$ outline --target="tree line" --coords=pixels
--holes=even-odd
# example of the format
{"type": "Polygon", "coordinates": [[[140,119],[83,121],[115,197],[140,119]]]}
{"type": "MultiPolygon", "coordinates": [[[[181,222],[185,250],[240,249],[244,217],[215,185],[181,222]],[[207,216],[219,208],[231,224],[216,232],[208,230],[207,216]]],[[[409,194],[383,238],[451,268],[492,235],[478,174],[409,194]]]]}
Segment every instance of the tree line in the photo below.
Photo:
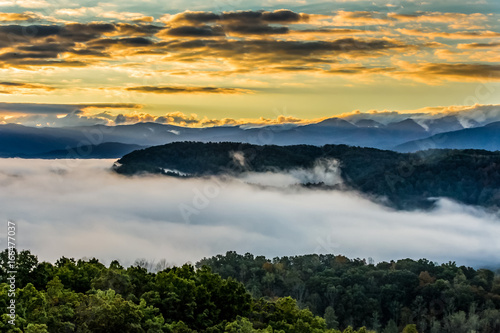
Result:
{"type": "Polygon", "coordinates": [[[152,333],[161,332],[192,333],[196,332],[263,333],[351,333],[479,332],[491,333],[500,331],[500,279],[491,270],[478,270],[449,263],[440,265],[424,260],[414,261],[409,259],[375,264],[361,260],[332,255],[309,255],[269,259],[249,254],[242,255],[232,252],[199,261],[195,266],[168,267],[162,266],[155,270],[145,261],[137,261],[129,267],[124,267],[117,261],[113,261],[107,266],[96,259],[79,260],[63,257],[53,263],[39,262],[37,256],[26,249],[17,253],[15,312],[15,325],[11,324],[7,308],[10,304],[8,255],[7,250],[0,254],[0,307],[4,310],[1,316],[0,327],[1,332],[57,333],[62,332],[145,332],[152,333]]]}

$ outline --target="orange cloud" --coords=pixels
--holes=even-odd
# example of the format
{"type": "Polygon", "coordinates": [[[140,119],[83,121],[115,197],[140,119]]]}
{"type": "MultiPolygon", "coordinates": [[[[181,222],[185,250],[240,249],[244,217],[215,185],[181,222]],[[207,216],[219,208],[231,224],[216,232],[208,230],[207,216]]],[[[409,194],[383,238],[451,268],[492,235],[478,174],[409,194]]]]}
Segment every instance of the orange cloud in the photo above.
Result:
{"type": "Polygon", "coordinates": [[[499,42],[496,42],[492,43],[476,43],[460,44],[459,43],[457,47],[460,49],[483,49],[498,48],[500,47],[500,43],[499,42]]]}
{"type": "Polygon", "coordinates": [[[403,63],[405,64],[400,64],[404,70],[391,73],[391,75],[402,78],[414,78],[420,81],[429,83],[443,81],[443,80],[458,81],[482,81],[487,80],[496,81],[500,80],[500,65],[480,64],[475,63],[471,64],[467,63],[455,63],[451,64],[447,63],[427,63],[417,64],[403,63]]]}
{"type": "Polygon", "coordinates": [[[338,25],[356,26],[377,25],[385,25],[389,24],[394,20],[386,15],[388,14],[372,11],[345,11],[341,10],[336,12],[336,16],[332,17],[332,22],[338,25]]]}
{"type": "Polygon", "coordinates": [[[495,38],[500,37],[500,33],[491,31],[470,31],[452,32],[432,31],[428,31],[416,29],[394,29],[401,34],[413,36],[425,37],[433,39],[438,37],[452,39],[464,39],[487,38],[495,38]]]}
{"type": "Polygon", "coordinates": [[[54,87],[42,84],[36,84],[17,82],[0,82],[0,94],[35,94],[41,91],[48,92],[56,90],[54,87]]]}
{"type": "Polygon", "coordinates": [[[26,12],[22,13],[0,13],[0,22],[4,22],[23,21],[31,21],[37,19],[39,16],[37,14],[30,12],[26,12]]]}
{"type": "Polygon", "coordinates": [[[487,21],[487,16],[483,14],[477,13],[470,14],[460,13],[452,13],[430,12],[416,12],[412,14],[388,13],[388,17],[399,21],[406,22],[416,22],[439,23],[451,23],[456,24],[460,22],[465,23],[473,24],[473,22],[482,21],[487,21]]]}
{"type": "Polygon", "coordinates": [[[129,87],[125,89],[128,91],[133,91],[142,93],[165,94],[180,94],[184,93],[193,94],[201,93],[210,94],[239,94],[252,93],[253,91],[248,89],[232,88],[210,87],[203,87],[181,86],[138,86],[134,87],[129,87]]]}
{"type": "Polygon", "coordinates": [[[218,126],[233,125],[260,126],[284,124],[306,124],[318,122],[326,118],[308,119],[303,119],[291,116],[280,115],[275,118],[267,118],[261,117],[257,119],[244,118],[240,119],[227,118],[217,119],[212,119],[205,117],[201,118],[196,114],[187,115],[182,112],[176,111],[159,116],[155,116],[147,113],[139,113],[135,112],[127,114],[120,114],[116,117],[115,122],[117,124],[127,124],[141,122],[153,122],[191,127],[203,127],[218,126]]]}

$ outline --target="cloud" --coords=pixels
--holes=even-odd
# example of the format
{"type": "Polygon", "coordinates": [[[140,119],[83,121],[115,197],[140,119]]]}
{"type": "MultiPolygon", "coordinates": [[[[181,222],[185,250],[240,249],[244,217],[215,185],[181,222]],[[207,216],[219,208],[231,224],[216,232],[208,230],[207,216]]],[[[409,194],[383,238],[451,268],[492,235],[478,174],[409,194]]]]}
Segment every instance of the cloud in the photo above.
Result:
{"type": "Polygon", "coordinates": [[[210,87],[202,87],[180,86],[138,86],[136,87],[129,87],[125,89],[128,91],[134,91],[143,93],[166,94],[193,93],[222,94],[236,94],[251,93],[252,91],[248,89],[232,88],[210,87]]]}
{"type": "Polygon", "coordinates": [[[21,124],[25,126],[36,127],[53,127],[76,126],[88,126],[100,124],[101,125],[112,125],[113,123],[104,115],[95,116],[87,114],[79,110],[74,111],[67,114],[54,115],[52,114],[45,115],[41,114],[15,115],[0,115],[0,123],[10,123],[21,124]]]}
{"type": "Polygon", "coordinates": [[[323,28],[319,27],[317,28],[305,29],[289,31],[295,36],[300,35],[304,36],[311,35],[334,35],[338,34],[341,35],[360,34],[364,34],[364,35],[377,32],[376,30],[370,31],[371,30],[361,29],[338,28],[323,28]]]}
{"type": "Polygon", "coordinates": [[[324,118],[314,119],[303,119],[291,116],[280,115],[275,118],[267,118],[261,117],[257,119],[245,118],[239,119],[227,118],[217,119],[205,117],[200,117],[194,113],[187,115],[179,111],[170,112],[160,116],[154,116],[144,112],[139,113],[135,112],[130,114],[119,114],[114,122],[122,124],[125,123],[130,124],[140,122],[153,121],[157,123],[177,125],[191,127],[209,127],[216,126],[239,125],[247,127],[258,127],[271,125],[292,124],[307,124],[317,122],[324,120],[324,118]]]}
{"type": "Polygon", "coordinates": [[[128,103],[95,103],[73,104],[54,104],[32,103],[12,103],[0,102],[0,113],[39,114],[45,115],[48,114],[55,114],[70,113],[76,110],[87,111],[103,110],[126,109],[140,109],[144,106],[140,104],[128,103]]]}
{"type": "Polygon", "coordinates": [[[56,88],[48,85],[41,84],[37,84],[18,82],[0,82],[0,94],[34,94],[38,93],[42,91],[48,92],[56,90],[56,88]]]}
{"type": "Polygon", "coordinates": [[[235,35],[243,36],[250,35],[264,35],[287,34],[289,29],[285,24],[307,23],[310,15],[302,13],[298,13],[285,9],[271,11],[241,11],[225,12],[218,14],[211,12],[198,12],[188,11],[174,15],[170,15],[163,17],[163,22],[172,27],[159,35],[163,37],[170,36],[216,36],[235,35]]]}
{"type": "Polygon", "coordinates": [[[242,35],[265,35],[286,34],[290,31],[288,27],[277,27],[266,25],[229,25],[225,27],[225,31],[235,34],[242,35]]]}
{"type": "Polygon", "coordinates": [[[164,17],[163,21],[168,24],[190,24],[201,25],[209,23],[228,23],[232,24],[239,23],[248,23],[261,25],[266,23],[270,23],[274,24],[279,23],[292,23],[307,22],[309,19],[309,14],[298,13],[285,9],[279,9],[281,10],[269,11],[239,11],[225,12],[218,14],[211,12],[204,12],[200,11],[196,12],[192,11],[187,11],[172,16],[164,17]]]}
{"type": "Polygon", "coordinates": [[[209,26],[179,26],[167,30],[162,34],[165,35],[180,37],[206,37],[221,36],[225,36],[225,32],[223,28],[217,26],[213,27],[209,26]]]}
{"type": "MultiPolygon", "coordinates": [[[[271,171],[265,172],[254,172],[250,171],[242,173],[238,178],[244,182],[250,184],[254,184],[264,186],[268,186],[284,188],[299,184],[315,184],[322,183],[328,186],[338,185],[342,183],[341,172],[339,167],[340,165],[339,161],[332,159],[318,159],[314,164],[312,168],[307,169],[303,168],[292,169],[286,172],[271,171]]],[[[249,167],[245,162],[245,156],[240,152],[232,152],[233,159],[237,164],[245,169],[249,167]]]]}
{"type": "Polygon", "coordinates": [[[394,30],[400,33],[400,34],[414,36],[424,37],[433,39],[438,37],[450,39],[463,39],[492,38],[496,38],[500,37],[500,33],[492,31],[487,30],[473,31],[460,31],[448,32],[432,30],[411,29],[403,28],[398,28],[394,30]]]}
{"type": "Polygon", "coordinates": [[[165,177],[123,177],[110,172],[111,160],[36,160],[4,159],[0,161],[0,199],[3,204],[0,220],[16,220],[18,231],[18,249],[30,248],[42,260],[54,261],[60,257],[96,257],[108,263],[114,258],[131,264],[137,257],[156,261],[164,258],[169,262],[179,264],[232,250],[242,253],[248,252],[269,257],[304,254],[313,252],[342,254],[352,257],[372,257],[376,261],[404,258],[425,258],[440,262],[456,261],[460,265],[497,265],[500,246],[495,237],[500,233],[498,218],[477,209],[461,206],[443,199],[434,212],[397,212],[379,206],[353,193],[292,188],[282,189],[253,186],[238,180],[210,178],[185,180],[165,177]]]}
{"type": "MultiPolygon", "coordinates": [[[[500,121],[500,105],[483,105],[477,104],[475,105],[461,105],[443,106],[429,107],[413,110],[372,110],[368,112],[361,112],[358,110],[338,116],[354,123],[362,119],[371,119],[383,124],[387,124],[404,120],[409,118],[413,119],[424,127],[427,121],[438,119],[450,116],[456,117],[464,127],[470,127],[472,122],[481,126],[494,122],[500,121]]],[[[481,86],[481,93],[489,92],[491,93],[495,91],[495,87],[491,84],[481,86]]],[[[451,118],[447,120],[453,121],[451,118]]]]}
{"type": "Polygon", "coordinates": [[[125,48],[130,47],[146,47],[155,43],[151,40],[144,37],[123,37],[125,38],[105,39],[100,39],[91,41],[87,44],[91,49],[95,47],[109,47],[118,45],[125,48]]]}
{"type": "Polygon", "coordinates": [[[431,78],[436,80],[469,81],[482,81],[486,79],[491,80],[500,80],[500,65],[480,64],[456,63],[452,64],[446,63],[426,63],[424,64],[407,64],[405,69],[407,70],[394,74],[405,77],[412,76],[425,80],[431,78]]]}
{"type": "Polygon", "coordinates": [[[83,17],[90,18],[96,18],[96,17],[108,19],[115,21],[149,22],[154,22],[154,17],[137,12],[133,12],[119,11],[110,10],[110,6],[106,6],[106,4],[102,4],[94,7],[62,8],[55,10],[54,15],[58,17],[64,17],[79,18],[83,17]]]}
{"type": "Polygon", "coordinates": [[[39,17],[38,15],[32,12],[16,13],[1,13],[0,11],[0,22],[5,22],[26,21],[32,21],[38,19],[39,17]]]}
{"type": "Polygon", "coordinates": [[[114,121],[117,116],[110,112],[128,110],[130,111],[142,109],[142,105],[129,103],[111,103],[67,104],[12,103],[0,103],[0,124],[4,123],[15,123],[27,126],[49,126],[53,127],[70,126],[80,126],[100,124],[107,125],[115,125],[114,121]]]}
{"type": "Polygon", "coordinates": [[[114,119],[114,121],[116,125],[125,124],[130,124],[142,122],[153,122],[155,121],[159,118],[146,113],[134,113],[132,114],[121,114],[117,115],[114,119]]]}
{"type": "Polygon", "coordinates": [[[18,6],[24,8],[45,8],[50,7],[50,5],[47,1],[43,0],[3,0],[0,4],[2,6],[11,6],[13,7],[18,6]]]}
{"type": "Polygon", "coordinates": [[[260,126],[293,123],[298,124],[315,122],[321,119],[303,119],[291,116],[280,115],[275,118],[239,119],[226,118],[218,119],[200,117],[196,114],[188,115],[178,111],[170,112],[160,115],[153,115],[146,112],[139,112],[144,106],[140,104],[124,103],[67,104],[10,103],[0,103],[0,123],[17,123],[29,126],[71,126],[101,124],[113,125],[120,124],[131,124],[141,122],[152,122],[195,127],[231,125],[260,126]]]}
{"type": "Polygon", "coordinates": [[[174,26],[159,36],[162,36],[215,36],[238,35],[244,36],[247,35],[264,35],[285,34],[289,32],[288,26],[276,26],[276,24],[282,24],[297,23],[301,21],[307,21],[307,15],[293,12],[289,10],[278,10],[273,12],[259,11],[249,11],[225,12],[221,14],[217,14],[209,12],[186,12],[175,15],[166,20],[166,24],[174,26]]]}
{"type": "Polygon", "coordinates": [[[178,24],[188,24],[203,25],[210,22],[215,22],[220,19],[220,15],[212,12],[208,12],[198,11],[199,12],[191,11],[185,11],[185,12],[173,15],[168,15],[163,17],[162,20],[166,23],[173,24],[171,23],[178,24]]]}
{"type": "MultiPolygon", "coordinates": [[[[382,74],[399,80],[406,73],[405,68],[397,68],[396,63],[402,59],[411,59],[414,65],[424,64],[413,58],[435,64],[434,56],[451,66],[443,77],[452,80],[475,80],[467,69],[458,70],[458,65],[473,67],[480,60],[494,62],[497,58],[493,52],[500,33],[494,31],[497,26],[496,14],[425,11],[407,12],[387,12],[372,10],[349,10],[350,6],[323,14],[305,13],[297,10],[273,7],[269,10],[191,11],[163,15],[163,9],[153,12],[143,11],[141,7],[127,7],[126,12],[105,3],[86,7],[57,6],[54,10],[54,18],[30,12],[18,13],[0,13],[6,24],[0,26],[0,69],[43,70],[66,71],[70,68],[80,68],[82,73],[109,66],[108,74],[115,75],[133,66],[141,67],[141,72],[153,75],[168,72],[183,73],[194,77],[263,76],[271,74],[280,78],[294,74],[317,78],[322,75],[342,76],[346,79],[373,80],[372,76],[382,74]],[[491,53],[456,52],[457,49],[487,49],[491,53]],[[468,44],[456,44],[459,39],[466,39],[468,44]],[[483,39],[485,43],[471,43],[476,39],[483,39]],[[431,41],[437,38],[445,39],[439,43],[431,41]],[[428,53],[428,48],[434,48],[433,53],[428,53]],[[450,75],[451,71],[463,73],[450,75]],[[66,21],[60,17],[77,21],[66,21]]],[[[421,83],[435,84],[436,80],[426,80],[421,74],[408,73],[408,77],[421,83]]],[[[434,72],[429,66],[426,72],[434,72]]],[[[205,5],[196,8],[209,8],[205,5]]]]}
{"type": "Polygon", "coordinates": [[[122,47],[135,48],[139,46],[147,46],[154,44],[145,37],[153,35],[162,28],[149,24],[110,23],[96,22],[90,23],[71,23],[60,25],[0,25],[0,51],[3,47],[8,52],[0,53],[0,67],[17,67],[26,68],[42,66],[63,67],[85,67],[95,62],[94,56],[109,57],[106,49],[118,45],[122,47]]]}
{"type": "MultiPolygon", "coordinates": [[[[248,128],[287,124],[291,126],[311,124],[333,117],[335,115],[316,118],[302,118],[291,116],[280,115],[275,118],[225,118],[219,119],[215,118],[201,117],[194,113],[188,114],[178,111],[170,112],[160,115],[155,115],[140,111],[144,105],[123,103],[69,104],[0,103],[0,123],[18,123],[29,126],[35,126],[40,123],[46,126],[71,126],[101,124],[113,125],[122,124],[132,124],[142,122],[152,122],[190,127],[237,126],[248,128]]],[[[371,110],[367,112],[354,111],[335,116],[349,121],[354,123],[362,119],[371,119],[383,124],[400,121],[411,118],[425,127],[427,121],[450,116],[456,116],[464,127],[470,127],[472,123],[483,125],[500,120],[500,105],[459,105],[428,107],[414,110],[371,110]]],[[[494,83],[481,85],[480,94],[494,93],[496,87],[494,83]]]]}
{"type": "MultiPolygon", "coordinates": [[[[270,11],[231,11],[218,14],[211,12],[186,12],[165,16],[162,20],[165,25],[145,23],[110,22],[69,23],[44,25],[40,24],[0,26],[0,46],[5,49],[0,55],[0,67],[11,67],[35,70],[39,67],[75,67],[102,66],[111,61],[115,67],[126,66],[127,57],[162,56],[156,63],[167,64],[188,64],[193,75],[202,73],[213,76],[222,76],[252,73],[262,75],[267,73],[308,72],[313,75],[317,73],[332,75],[361,74],[366,75],[380,74],[394,71],[393,65],[386,68],[348,63],[357,58],[386,57],[399,51],[420,49],[422,45],[413,45],[400,40],[388,38],[368,38],[367,36],[381,31],[331,27],[319,24],[334,17],[300,13],[285,9],[270,11]],[[218,70],[202,70],[201,63],[212,66],[218,70]],[[342,69],[332,65],[340,62],[347,69],[342,69]],[[363,38],[347,36],[363,33],[363,38]],[[298,29],[291,30],[289,26],[295,24],[298,29]],[[280,35],[287,35],[287,39],[279,39],[280,35]],[[332,39],[336,35],[341,38],[332,39]]],[[[365,11],[352,12],[338,11],[335,16],[354,21],[379,20],[384,14],[365,11]]],[[[174,90],[153,88],[148,91],[169,92],[174,90]]],[[[89,9],[75,9],[78,13],[86,13],[89,9]]]]}
{"type": "Polygon", "coordinates": [[[145,15],[141,13],[125,12],[105,11],[98,14],[99,18],[100,17],[117,20],[121,20],[139,22],[154,22],[154,17],[152,16],[145,15]]]}
{"type": "Polygon", "coordinates": [[[329,70],[325,71],[326,73],[344,75],[369,74],[383,74],[392,72],[397,69],[394,67],[376,67],[354,66],[345,66],[341,66],[335,67],[329,70]]]}
{"type": "Polygon", "coordinates": [[[256,119],[245,118],[241,119],[226,118],[218,119],[211,119],[207,117],[200,117],[196,114],[193,113],[189,115],[179,111],[174,111],[159,116],[150,114],[143,112],[135,112],[127,114],[120,114],[114,118],[113,118],[116,124],[131,124],[139,122],[153,122],[164,124],[168,124],[192,127],[209,127],[216,126],[239,125],[247,127],[256,127],[272,125],[291,124],[306,124],[322,120],[325,118],[315,119],[303,119],[291,116],[280,115],[275,118],[265,118],[263,117],[256,119]]]}
{"type": "Polygon", "coordinates": [[[212,59],[225,59],[235,70],[263,71],[273,70],[273,66],[292,65],[291,69],[299,67],[308,68],[313,70],[320,69],[319,65],[338,62],[341,57],[347,55],[352,58],[361,57],[380,57],[391,51],[403,50],[411,46],[393,40],[381,39],[341,38],[331,41],[303,41],[285,40],[257,39],[240,41],[204,39],[189,41],[173,41],[167,44],[171,55],[164,60],[175,61],[187,61],[191,62],[212,59]]]}
{"type": "Polygon", "coordinates": [[[446,24],[453,29],[482,29],[488,20],[488,16],[484,14],[478,13],[467,14],[465,13],[457,13],[427,12],[419,11],[411,14],[393,13],[388,13],[388,17],[402,22],[411,23],[427,23],[438,24],[442,23],[446,24]]]}
{"type": "MultiPolygon", "coordinates": [[[[194,17],[185,14],[182,19],[172,19],[174,23],[189,21],[192,25],[173,25],[166,27],[152,24],[110,23],[102,22],[54,24],[50,25],[12,25],[0,26],[0,49],[4,49],[0,56],[0,67],[10,67],[34,70],[40,66],[57,67],[85,67],[95,65],[102,65],[106,62],[124,60],[128,56],[163,55],[162,63],[182,63],[211,62],[220,69],[225,66],[231,67],[234,73],[243,70],[256,72],[267,66],[288,64],[280,71],[302,67],[317,70],[320,63],[326,64],[335,62],[346,53],[350,58],[363,57],[379,57],[387,55],[387,51],[412,47],[400,41],[383,38],[340,38],[333,40],[316,40],[317,36],[334,35],[346,35],[362,33],[354,29],[336,29],[326,28],[295,30],[291,32],[287,26],[280,26],[279,22],[307,21],[304,15],[284,10],[271,12],[232,12],[221,14],[222,25],[193,24],[193,22],[210,22],[210,15],[197,13],[194,17]],[[264,35],[279,35],[288,34],[295,37],[289,40],[266,39],[264,35]],[[237,39],[231,38],[232,34],[260,36],[263,38],[237,39]],[[307,35],[305,40],[299,40],[302,35],[307,35]]],[[[223,71],[210,71],[214,76],[223,71]]]]}
{"type": "Polygon", "coordinates": [[[333,18],[333,22],[339,25],[352,25],[356,26],[377,25],[386,25],[391,23],[392,18],[388,17],[386,13],[382,13],[374,11],[349,11],[339,10],[333,18]]]}
{"type": "Polygon", "coordinates": [[[460,49],[477,49],[492,48],[496,48],[500,47],[500,43],[470,43],[466,44],[458,44],[457,48],[458,47],[460,49]]]}
{"type": "Polygon", "coordinates": [[[197,115],[196,114],[186,115],[184,113],[180,112],[176,111],[178,112],[171,112],[161,116],[155,118],[154,122],[165,124],[179,124],[184,126],[195,125],[200,125],[203,120],[199,119],[197,115]]]}

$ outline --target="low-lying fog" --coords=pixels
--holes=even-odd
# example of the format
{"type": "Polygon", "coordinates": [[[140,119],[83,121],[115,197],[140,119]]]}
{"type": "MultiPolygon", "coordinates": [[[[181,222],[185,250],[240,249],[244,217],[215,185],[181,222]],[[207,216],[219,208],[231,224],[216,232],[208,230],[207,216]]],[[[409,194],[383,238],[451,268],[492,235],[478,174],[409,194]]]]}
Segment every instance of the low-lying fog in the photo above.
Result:
{"type": "MultiPolygon", "coordinates": [[[[114,174],[110,168],[115,160],[44,160],[0,159],[0,220],[5,225],[1,229],[0,241],[6,245],[7,219],[17,222],[18,249],[29,249],[43,260],[55,261],[62,256],[79,258],[96,257],[107,263],[116,258],[127,265],[139,258],[158,261],[163,258],[172,264],[180,264],[232,250],[242,253],[249,252],[270,257],[314,253],[331,253],[363,258],[371,257],[376,261],[404,258],[425,258],[440,262],[452,261],[477,267],[500,265],[500,219],[478,209],[462,206],[443,199],[433,212],[398,212],[380,206],[353,193],[305,189],[294,187],[269,188],[248,184],[244,181],[273,185],[293,183],[294,178],[304,178],[303,170],[284,175],[270,174],[260,175],[248,174],[240,179],[179,179],[161,176],[136,177],[130,178],[114,174]]],[[[337,174],[328,174],[330,180],[339,179],[337,174]]],[[[317,180],[317,169],[314,176],[305,178],[317,180]]]]}

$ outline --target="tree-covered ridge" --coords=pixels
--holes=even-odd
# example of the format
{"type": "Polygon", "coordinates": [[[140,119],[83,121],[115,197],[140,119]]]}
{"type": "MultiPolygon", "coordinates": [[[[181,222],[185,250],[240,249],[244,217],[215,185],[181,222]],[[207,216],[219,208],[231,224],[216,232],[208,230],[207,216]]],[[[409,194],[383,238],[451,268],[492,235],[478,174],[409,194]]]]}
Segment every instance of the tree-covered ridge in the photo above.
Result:
{"type": "MultiPolygon", "coordinates": [[[[193,333],[197,332],[248,333],[392,333],[437,332],[452,333],[469,332],[492,333],[500,331],[500,278],[490,271],[457,266],[453,263],[438,265],[425,260],[414,261],[408,259],[390,263],[368,264],[363,260],[331,255],[310,255],[269,259],[248,254],[240,255],[233,252],[202,260],[194,266],[168,267],[161,265],[151,272],[147,262],[139,261],[125,269],[115,260],[107,267],[96,259],[78,260],[63,257],[54,264],[40,261],[28,251],[21,251],[17,257],[15,326],[9,324],[10,316],[5,312],[1,315],[0,330],[4,332],[56,333],[61,332],[159,332],[193,333]]],[[[5,310],[10,303],[9,284],[3,282],[0,286],[0,306],[5,310]]],[[[8,252],[4,251],[0,256],[0,277],[6,282],[10,271],[6,265],[8,252]]]]}
{"type": "Polygon", "coordinates": [[[322,147],[303,145],[291,146],[255,145],[229,142],[217,143],[179,142],[132,152],[119,160],[114,168],[116,172],[127,175],[149,173],[177,175],[171,171],[178,171],[194,176],[229,174],[235,175],[247,171],[261,172],[270,171],[285,171],[297,168],[310,168],[320,159],[334,159],[340,161],[340,168],[345,188],[355,190],[370,196],[379,198],[382,202],[399,209],[427,208],[433,205],[429,198],[446,197],[465,204],[496,208],[500,207],[500,153],[481,150],[431,150],[414,153],[399,153],[392,151],[337,145],[326,145],[322,147]],[[235,152],[244,157],[244,163],[234,157],[235,152]]]}
{"type": "Polygon", "coordinates": [[[262,298],[269,300],[290,296],[297,300],[300,307],[308,308],[316,315],[323,316],[330,327],[365,326],[378,332],[400,332],[405,326],[414,324],[419,332],[439,333],[500,332],[500,277],[487,269],[476,270],[470,267],[458,266],[453,262],[440,265],[424,259],[416,261],[409,259],[373,264],[360,259],[352,259],[339,255],[307,255],[269,259],[251,254],[240,255],[234,252],[203,259],[197,263],[197,267],[210,267],[214,273],[218,273],[224,278],[232,277],[244,283],[254,298],[262,298]]]}
{"type": "MultiPolygon", "coordinates": [[[[71,258],[61,258],[54,264],[39,261],[28,251],[18,252],[15,279],[15,326],[8,322],[12,320],[7,308],[11,303],[8,261],[8,250],[0,253],[0,274],[2,281],[9,281],[0,285],[0,307],[4,310],[1,316],[0,332],[59,333],[73,332],[86,333],[120,333],[137,332],[158,333],[163,332],[174,333],[217,332],[232,333],[246,332],[253,333],[341,333],[337,330],[328,329],[326,321],[321,316],[314,316],[310,310],[299,308],[292,298],[288,297],[271,300],[255,299],[246,291],[244,285],[232,278],[223,278],[206,267],[196,269],[190,265],[179,267],[161,267],[155,272],[149,271],[147,262],[139,261],[125,269],[115,260],[107,267],[95,259],[77,261],[71,258]]],[[[366,328],[360,328],[359,333],[367,332],[366,328]]],[[[345,332],[355,332],[349,327],[345,332]]]]}

